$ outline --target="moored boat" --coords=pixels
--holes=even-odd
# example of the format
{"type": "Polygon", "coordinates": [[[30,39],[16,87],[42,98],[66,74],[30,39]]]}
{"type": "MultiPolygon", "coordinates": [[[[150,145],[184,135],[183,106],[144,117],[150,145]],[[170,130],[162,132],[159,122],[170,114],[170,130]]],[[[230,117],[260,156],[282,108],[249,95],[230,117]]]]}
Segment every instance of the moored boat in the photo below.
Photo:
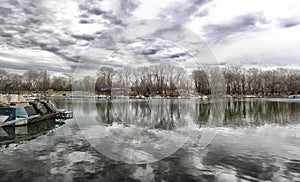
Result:
{"type": "Polygon", "coordinates": [[[63,112],[54,108],[52,104],[46,102],[40,101],[36,102],[16,103],[12,103],[8,106],[0,107],[0,126],[20,126],[25,125],[47,119],[54,118],[63,112]]]}
{"type": "Polygon", "coordinates": [[[287,96],[287,98],[292,99],[300,99],[300,95],[291,95],[287,96]]]}

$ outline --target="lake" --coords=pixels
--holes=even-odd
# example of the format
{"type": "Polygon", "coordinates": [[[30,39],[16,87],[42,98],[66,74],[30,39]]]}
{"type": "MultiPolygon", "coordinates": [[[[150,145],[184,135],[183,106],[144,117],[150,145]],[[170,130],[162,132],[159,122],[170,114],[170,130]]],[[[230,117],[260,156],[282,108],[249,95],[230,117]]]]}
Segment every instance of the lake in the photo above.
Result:
{"type": "Polygon", "coordinates": [[[0,181],[265,181],[300,181],[300,100],[276,99],[213,100],[169,99],[137,100],[115,99],[110,100],[84,99],[54,99],[58,108],[64,108],[74,111],[75,117],[64,121],[49,120],[24,127],[12,128],[3,128],[0,132],[1,158],[0,171],[0,181]]]}

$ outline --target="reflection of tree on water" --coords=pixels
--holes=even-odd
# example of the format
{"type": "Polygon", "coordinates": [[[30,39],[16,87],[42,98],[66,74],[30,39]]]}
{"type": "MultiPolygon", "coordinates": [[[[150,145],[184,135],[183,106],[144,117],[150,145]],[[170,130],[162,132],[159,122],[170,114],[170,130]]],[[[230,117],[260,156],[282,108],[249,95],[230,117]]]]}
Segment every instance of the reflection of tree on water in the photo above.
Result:
{"type": "Polygon", "coordinates": [[[111,125],[116,122],[125,126],[135,125],[139,127],[153,128],[160,129],[169,130],[173,129],[177,127],[181,127],[186,125],[184,115],[191,114],[186,111],[190,110],[191,106],[186,104],[170,101],[160,100],[155,102],[136,101],[128,102],[105,102],[97,103],[96,105],[98,113],[98,121],[102,123],[107,125],[111,125]]]}
{"type": "Polygon", "coordinates": [[[236,100],[232,101],[228,101],[225,110],[225,117],[223,122],[226,127],[227,125],[234,126],[256,126],[266,124],[274,124],[272,123],[281,124],[287,124],[295,121],[299,117],[300,111],[299,103],[281,102],[276,102],[252,100],[245,101],[245,100],[239,101],[236,100]]]}
{"type": "Polygon", "coordinates": [[[195,123],[201,127],[216,126],[256,126],[273,123],[280,124],[287,124],[294,121],[298,118],[300,111],[299,103],[279,102],[270,102],[254,100],[233,100],[225,101],[224,107],[221,107],[219,103],[195,101],[188,100],[184,101],[176,100],[159,100],[150,102],[142,101],[109,101],[97,103],[98,121],[107,125],[111,125],[116,122],[125,126],[134,125],[140,127],[160,129],[169,130],[186,126],[189,115],[195,123]]]}
{"type": "Polygon", "coordinates": [[[161,111],[166,113],[160,118],[157,119],[159,119],[159,123],[154,126],[154,128],[159,129],[170,130],[176,127],[174,121],[174,120],[179,120],[180,118],[179,105],[175,104],[172,101],[168,104],[166,104],[165,109],[166,110],[161,110],[161,111]],[[174,118],[175,116],[175,119],[174,118]]]}
{"type": "Polygon", "coordinates": [[[195,119],[193,120],[197,121],[197,123],[200,127],[206,124],[207,124],[208,119],[210,114],[211,103],[197,103],[199,104],[195,104],[196,110],[195,115],[195,119]]]}
{"type": "MultiPolygon", "coordinates": [[[[106,101],[106,102],[97,103],[96,105],[98,113],[102,113],[97,117],[101,117],[99,118],[104,124],[111,125],[114,121],[113,116],[111,111],[112,109],[112,103],[110,101],[106,101]]],[[[117,122],[116,120],[115,122],[117,122]]]]}

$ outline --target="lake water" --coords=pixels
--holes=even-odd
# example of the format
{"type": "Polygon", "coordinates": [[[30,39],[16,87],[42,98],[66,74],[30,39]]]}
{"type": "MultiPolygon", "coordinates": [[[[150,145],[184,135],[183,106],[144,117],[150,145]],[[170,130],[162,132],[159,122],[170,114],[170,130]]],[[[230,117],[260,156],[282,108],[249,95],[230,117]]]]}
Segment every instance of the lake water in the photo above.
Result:
{"type": "Polygon", "coordinates": [[[73,99],[55,100],[58,108],[64,108],[74,111],[76,117],[62,122],[51,120],[24,127],[12,128],[3,128],[0,132],[1,150],[0,161],[0,181],[265,181],[300,181],[300,104],[299,100],[275,99],[224,100],[219,101],[199,100],[117,100],[73,99]]]}

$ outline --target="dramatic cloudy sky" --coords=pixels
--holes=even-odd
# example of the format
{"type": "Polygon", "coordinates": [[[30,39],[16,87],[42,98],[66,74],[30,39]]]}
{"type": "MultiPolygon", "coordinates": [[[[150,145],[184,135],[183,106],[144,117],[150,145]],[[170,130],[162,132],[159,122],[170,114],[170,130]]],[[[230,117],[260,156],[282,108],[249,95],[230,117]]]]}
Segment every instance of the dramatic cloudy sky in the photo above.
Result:
{"type": "MultiPolygon", "coordinates": [[[[188,64],[189,67],[198,67],[189,60],[193,54],[211,54],[206,49],[210,49],[217,61],[211,61],[208,56],[202,55],[204,59],[214,65],[233,65],[271,67],[287,67],[300,68],[300,1],[296,0],[191,0],[0,0],[0,68],[13,72],[23,72],[29,69],[44,70],[57,74],[71,75],[77,66],[83,67],[87,70],[95,68],[95,65],[107,58],[117,66],[122,64],[125,59],[130,60],[132,64],[147,65],[148,62],[154,63],[187,60],[182,64],[188,64]],[[138,29],[142,21],[148,22],[142,29],[138,29]],[[163,22],[172,22],[176,24],[169,24],[163,22]],[[133,31],[136,25],[138,31],[133,31]],[[195,40],[195,34],[200,38],[195,40]],[[150,23],[153,19],[156,23],[150,23]],[[182,30],[183,26],[187,30],[182,30]]],[[[204,60],[203,64],[208,64],[204,60]]]]}

